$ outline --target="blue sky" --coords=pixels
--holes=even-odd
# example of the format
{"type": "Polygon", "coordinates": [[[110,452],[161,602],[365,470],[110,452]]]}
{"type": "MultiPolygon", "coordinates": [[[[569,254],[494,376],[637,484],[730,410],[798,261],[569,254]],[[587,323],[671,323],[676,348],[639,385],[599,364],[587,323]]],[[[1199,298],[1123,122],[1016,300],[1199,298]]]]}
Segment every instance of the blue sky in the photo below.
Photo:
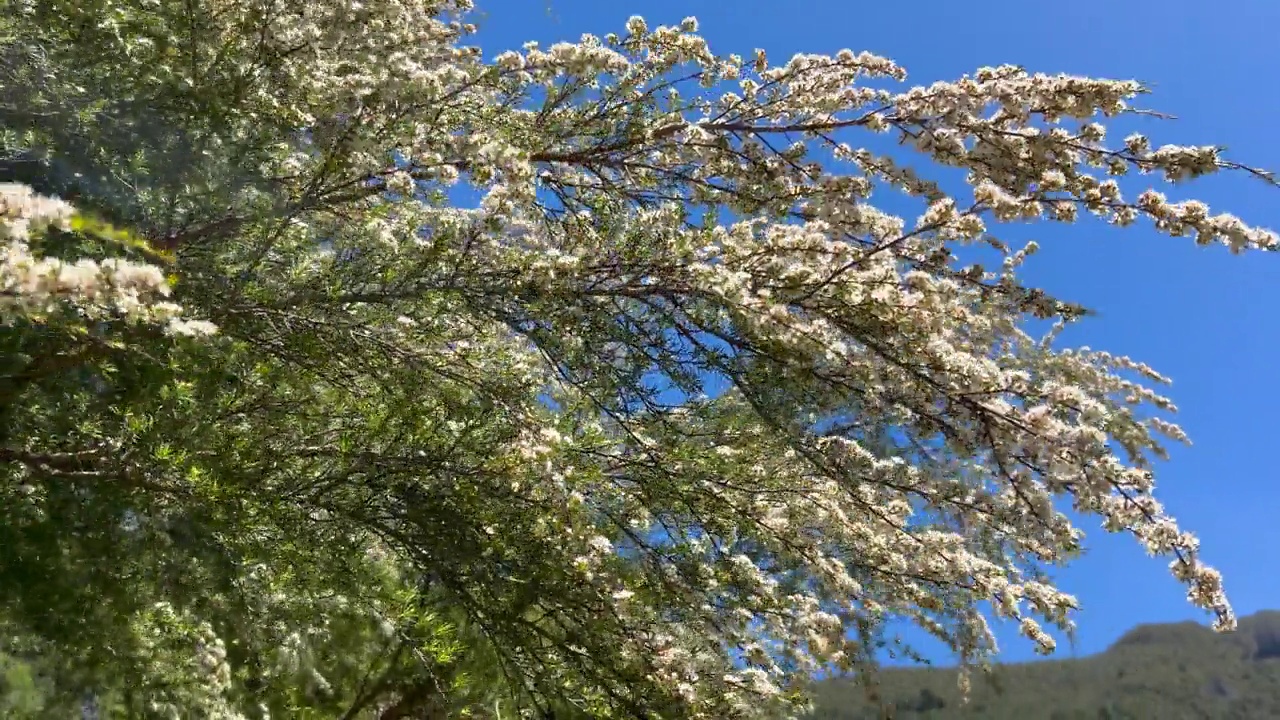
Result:
{"type": "MultiPolygon", "coordinates": [[[[621,32],[628,15],[641,14],[652,24],[673,24],[689,14],[697,17],[715,52],[744,54],[762,46],[776,63],[796,52],[834,52],[844,47],[886,55],[908,68],[907,86],[952,78],[984,65],[1019,64],[1031,70],[1138,79],[1155,87],[1145,106],[1178,116],[1176,121],[1143,121],[1139,127],[1155,142],[1227,145],[1231,158],[1280,171],[1280,145],[1269,133],[1280,113],[1280,50],[1273,32],[1280,24],[1280,4],[1270,0],[1077,0],[1069,4],[998,0],[962,4],[944,0],[870,3],[841,0],[684,0],[476,0],[483,14],[481,40],[487,57],[529,41],[574,40],[583,33],[621,32]]],[[[1223,571],[1238,614],[1280,607],[1280,576],[1276,560],[1280,544],[1280,466],[1270,452],[1280,446],[1274,425],[1280,403],[1280,323],[1274,316],[1280,300],[1280,255],[1231,256],[1224,248],[1196,248],[1189,238],[1171,239],[1140,228],[1117,233],[1083,226],[1034,234],[1043,249],[1027,268],[1027,279],[1102,313],[1076,329],[1068,340],[1145,360],[1175,380],[1171,393],[1181,409],[1179,420],[1196,444],[1175,450],[1172,461],[1159,469],[1160,495],[1173,514],[1202,537],[1205,558],[1223,571]]],[[[1107,535],[1093,523],[1087,523],[1089,554],[1058,576],[1061,585],[1082,599],[1078,653],[1099,652],[1136,623],[1205,619],[1185,602],[1182,589],[1168,574],[1165,561],[1148,558],[1131,538],[1107,535]]],[[[1280,191],[1243,176],[1202,181],[1185,191],[1253,223],[1280,229],[1280,191]]],[[[1029,645],[1002,631],[1003,659],[1031,658],[1029,645]]]]}

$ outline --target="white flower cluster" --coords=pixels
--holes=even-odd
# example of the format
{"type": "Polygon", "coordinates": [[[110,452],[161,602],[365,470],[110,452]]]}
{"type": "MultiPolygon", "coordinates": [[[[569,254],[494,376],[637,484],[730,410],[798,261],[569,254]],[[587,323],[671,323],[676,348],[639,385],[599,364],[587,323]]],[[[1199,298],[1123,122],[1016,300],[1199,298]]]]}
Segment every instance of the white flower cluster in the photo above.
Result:
{"type": "Polygon", "coordinates": [[[232,689],[231,669],[223,642],[208,623],[197,621],[166,602],[159,602],[135,619],[134,630],[143,656],[139,659],[156,664],[156,675],[167,681],[149,689],[144,697],[152,714],[177,720],[196,712],[215,720],[245,720],[245,716],[236,710],[230,696],[232,689]]]}
{"type": "Polygon", "coordinates": [[[3,183],[0,187],[0,238],[9,241],[0,252],[0,319],[7,324],[18,318],[40,318],[62,307],[71,306],[89,320],[121,318],[130,322],[161,324],[169,334],[193,336],[212,334],[217,330],[211,322],[181,318],[182,308],[178,304],[155,299],[169,296],[170,290],[162,271],[157,266],[113,258],[100,261],[85,259],[72,262],[36,256],[28,243],[31,234],[50,226],[65,226],[74,214],[74,209],[66,203],[37,195],[27,186],[3,183]]]}
{"type": "Polygon", "coordinates": [[[41,230],[52,225],[65,228],[75,213],[74,208],[61,200],[37,195],[27,186],[10,183],[0,184],[0,239],[26,241],[32,232],[41,230]]]}

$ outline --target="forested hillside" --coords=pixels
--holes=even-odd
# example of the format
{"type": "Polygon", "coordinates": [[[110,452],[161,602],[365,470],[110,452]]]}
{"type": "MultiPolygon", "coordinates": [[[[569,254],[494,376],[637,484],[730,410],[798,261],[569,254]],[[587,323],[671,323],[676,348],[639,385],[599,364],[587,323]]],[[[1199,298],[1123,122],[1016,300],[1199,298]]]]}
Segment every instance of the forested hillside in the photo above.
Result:
{"type": "MultiPolygon", "coordinates": [[[[986,720],[1079,720],[1110,719],[1263,720],[1280,717],[1280,611],[1267,611],[1242,619],[1237,633],[1219,635],[1195,623],[1138,626],[1124,635],[1105,652],[1085,658],[1002,665],[987,679],[974,680],[972,702],[966,707],[961,704],[954,670],[942,668],[903,669],[885,672],[882,682],[885,699],[893,703],[893,717],[899,720],[979,718],[986,720]]],[[[815,720],[860,720],[880,718],[878,711],[865,700],[862,688],[849,680],[834,680],[821,684],[815,720]]]]}

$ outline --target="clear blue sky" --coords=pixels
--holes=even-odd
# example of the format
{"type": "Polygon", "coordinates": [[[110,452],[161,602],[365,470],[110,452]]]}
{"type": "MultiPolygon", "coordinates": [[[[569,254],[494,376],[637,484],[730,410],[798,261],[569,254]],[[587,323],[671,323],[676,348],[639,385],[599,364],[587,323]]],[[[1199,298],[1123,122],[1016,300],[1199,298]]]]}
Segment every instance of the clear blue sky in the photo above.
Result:
{"type": "MultiPolygon", "coordinates": [[[[1078,0],[1068,3],[1019,0],[878,2],[839,0],[476,0],[484,17],[481,38],[487,57],[529,41],[574,40],[583,33],[621,32],[627,16],[640,13],[653,25],[676,23],[694,14],[716,52],[746,54],[762,46],[776,62],[796,52],[833,52],[845,47],[886,55],[908,68],[908,85],[953,78],[984,65],[1019,64],[1031,70],[1138,79],[1155,87],[1144,105],[1178,116],[1178,120],[1143,124],[1155,143],[1225,144],[1234,159],[1280,171],[1280,145],[1271,133],[1280,118],[1280,45],[1273,34],[1280,25],[1280,2],[1270,0],[1078,0]]],[[[1116,233],[1081,227],[1037,235],[1044,250],[1028,267],[1028,277],[1060,295],[1101,311],[1069,339],[1144,360],[1175,380],[1172,393],[1194,446],[1178,449],[1159,475],[1161,497],[1177,518],[1202,537],[1205,558],[1223,571],[1239,615],[1280,606],[1280,472],[1273,449],[1280,449],[1275,425],[1280,402],[1280,255],[1231,256],[1224,248],[1196,248],[1190,239],[1169,239],[1143,229],[1116,233]]],[[[1165,561],[1148,558],[1131,538],[1105,535],[1094,523],[1087,523],[1089,554],[1059,576],[1061,585],[1082,599],[1078,652],[1099,652],[1136,623],[1205,619],[1185,602],[1181,587],[1169,577],[1165,561]]],[[[1280,191],[1242,177],[1201,182],[1191,187],[1195,196],[1254,223],[1280,229],[1280,191]]],[[[1029,644],[1001,631],[1004,660],[1031,658],[1029,644]]]]}

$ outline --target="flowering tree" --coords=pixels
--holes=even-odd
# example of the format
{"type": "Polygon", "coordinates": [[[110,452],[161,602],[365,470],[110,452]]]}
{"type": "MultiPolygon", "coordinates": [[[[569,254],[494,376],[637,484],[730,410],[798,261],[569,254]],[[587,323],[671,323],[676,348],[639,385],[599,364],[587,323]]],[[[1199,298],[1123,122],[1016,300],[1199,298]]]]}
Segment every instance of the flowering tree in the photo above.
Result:
{"type": "Polygon", "coordinates": [[[123,709],[160,716],[389,718],[473,715],[728,718],[786,715],[803,706],[806,679],[819,668],[859,674],[871,687],[889,621],[909,620],[953,647],[965,668],[980,666],[996,649],[982,611],[1013,620],[1047,653],[1077,604],[1040,572],[1077,554],[1082,534],[1062,512],[1062,500],[1160,554],[1222,629],[1234,623],[1219,577],[1153,496],[1151,461],[1182,436],[1151,367],[1100,351],[1059,348],[1057,333],[1086,313],[1021,281],[1017,271],[1036,249],[1000,241],[1019,222],[1069,223],[1090,214],[1118,228],[1141,224],[1239,252],[1277,247],[1276,235],[1129,180],[1178,183],[1220,171],[1253,172],[1208,147],[1154,146],[1141,134],[1108,144],[1105,120],[1134,113],[1141,84],[986,67],[956,81],[902,89],[903,68],[868,54],[799,55],[784,63],[713,54],[691,20],[654,29],[635,16],[620,34],[487,56],[468,44],[470,0],[6,1],[1,15],[0,156],[9,175],[130,228],[146,258],[165,258],[174,304],[146,304],[138,292],[167,293],[164,272],[107,258],[74,265],[90,235],[52,230],[48,260],[31,255],[24,218],[69,212],[18,186],[6,191],[5,325],[41,380],[4,386],[6,416],[26,415],[0,449],[6,481],[6,546],[25,548],[1,569],[11,583],[0,617],[28,654],[57,663],[69,698],[94,687],[123,709]],[[52,313],[81,323],[77,341],[113,349],[89,362],[46,343],[52,313]],[[919,218],[902,219],[871,202],[889,193],[919,202],[919,218]],[[1001,256],[995,271],[961,261],[972,246],[1001,256]],[[893,156],[868,149],[878,132],[905,146],[893,156]],[[1045,337],[1028,331],[1028,320],[1052,321],[1045,337]],[[479,192],[469,206],[454,186],[479,192]]]}

